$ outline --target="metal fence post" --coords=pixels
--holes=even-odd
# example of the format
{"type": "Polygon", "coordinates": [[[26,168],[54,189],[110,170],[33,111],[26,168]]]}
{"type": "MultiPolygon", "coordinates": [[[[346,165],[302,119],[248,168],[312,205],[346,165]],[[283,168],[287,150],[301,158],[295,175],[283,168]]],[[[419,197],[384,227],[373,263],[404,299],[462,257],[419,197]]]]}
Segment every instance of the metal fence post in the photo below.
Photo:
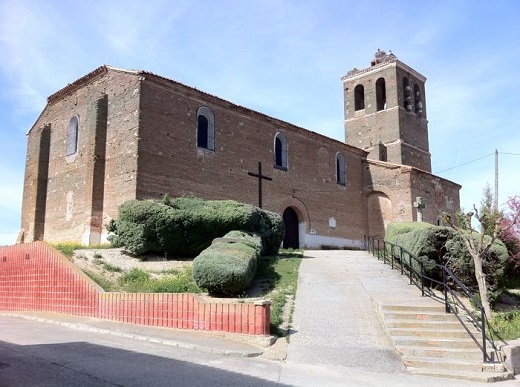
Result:
{"type": "Polygon", "coordinates": [[[481,323],[482,339],[483,362],[487,362],[488,358],[486,347],[486,335],[485,330],[486,316],[484,310],[484,309],[481,305],[481,323]]]}
{"type": "Polygon", "coordinates": [[[404,264],[403,255],[403,251],[401,246],[399,246],[400,254],[401,273],[402,276],[404,273],[404,264]]]}
{"type": "Polygon", "coordinates": [[[448,297],[447,295],[448,287],[446,279],[446,272],[444,268],[444,266],[442,270],[443,275],[443,279],[444,295],[445,309],[446,313],[450,313],[450,308],[448,302],[448,297]]]}
{"type": "Polygon", "coordinates": [[[424,289],[424,264],[421,260],[420,264],[421,278],[421,288],[422,296],[426,295],[425,294],[424,289]]]}
{"type": "Polygon", "coordinates": [[[412,275],[412,262],[411,264],[412,259],[410,254],[408,254],[409,260],[409,274],[410,284],[413,284],[412,275]]]}

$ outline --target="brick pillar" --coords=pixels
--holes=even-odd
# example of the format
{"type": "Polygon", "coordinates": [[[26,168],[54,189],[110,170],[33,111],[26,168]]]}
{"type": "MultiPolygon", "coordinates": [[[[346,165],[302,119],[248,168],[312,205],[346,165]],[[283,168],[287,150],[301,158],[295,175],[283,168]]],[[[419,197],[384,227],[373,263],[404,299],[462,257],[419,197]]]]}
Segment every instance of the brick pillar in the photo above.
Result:
{"type": "Polygon", "coordinates": [[[32,240],[44,240],[45,219],[47,196],[48,175],[50,147],[51,125],[44,126],[40,133],[37,167],[37,173],[34,178],[34,182],[36,187],[35,191],[34,226],[32,240]]]}
{"type": "Polygon", "coordinates": [[[87,223],[83,238],[83,244],[95,244],[100,243],[103,229],[104,182],[106,149],[108,101],[106,93],[103,97],[92,103],[89,107],[87,115],[88,127],[87,125],[88,145],[88,149],[87,153],[89,162],[87,166],[87,189],[85,193],[87,206],[87,223]]]}

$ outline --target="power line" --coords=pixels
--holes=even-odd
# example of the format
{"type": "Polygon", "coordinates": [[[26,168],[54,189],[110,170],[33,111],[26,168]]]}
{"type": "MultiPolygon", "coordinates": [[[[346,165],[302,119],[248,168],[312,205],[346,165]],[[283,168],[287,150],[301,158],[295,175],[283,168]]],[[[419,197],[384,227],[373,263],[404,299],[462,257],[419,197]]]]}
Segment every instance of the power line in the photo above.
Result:
{"type": "Polygon", "coordinates": [[[452,167],[436,172],[436,174],[451,170],[459,167],[473,163],[480,160],[494,155],[494,153],[492,153],[487,155],[486,155],[476,159],[459,165],[452,167]]]}
{"type": "MultiPolygon", "coordinates": [[[[434,173],[437,174],[444,172],[464,166],[480,160],[494,155],[494,153],[492,153],[487,155],[486,155],[465,163],[452,167],[436,172],[434,173]]],[[[497,153],[500,155],[509,155],[520,156],[520,154],[516,153],[500,152],[497,153]]]]}

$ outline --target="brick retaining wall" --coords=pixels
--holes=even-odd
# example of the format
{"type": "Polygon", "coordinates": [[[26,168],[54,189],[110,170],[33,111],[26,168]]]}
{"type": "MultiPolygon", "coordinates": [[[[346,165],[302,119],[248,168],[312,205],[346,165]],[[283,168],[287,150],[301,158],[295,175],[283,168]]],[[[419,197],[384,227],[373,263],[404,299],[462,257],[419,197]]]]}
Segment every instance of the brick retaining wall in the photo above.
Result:
{"type": "Polygon", "coordinates": [[[50,311],[113,320],[135,324],[197,330],[230,332],[259,335],[266,335],[270,333],[270,304],[266,302],[257,302],[253,304],[214,303],[206,302],[193,293],[107,293],[58,251],[43,241],[19,245],[0,247],[0,311],[50,311]]]}

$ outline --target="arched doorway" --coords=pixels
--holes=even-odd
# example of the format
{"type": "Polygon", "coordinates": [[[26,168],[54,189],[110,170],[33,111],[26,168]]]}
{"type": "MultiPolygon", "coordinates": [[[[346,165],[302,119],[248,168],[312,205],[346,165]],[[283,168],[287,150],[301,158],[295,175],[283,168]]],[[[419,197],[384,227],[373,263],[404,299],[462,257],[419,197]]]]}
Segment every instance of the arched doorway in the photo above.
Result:
{"type": "Polygon", "coordinates": [[[299,248],[299,221],[298,216],[296,212],[293,208],[289,207],[284,210],[283,215],[283,220],[285,224],[285,234],[283,242],[283,248],[299,248]]]}

